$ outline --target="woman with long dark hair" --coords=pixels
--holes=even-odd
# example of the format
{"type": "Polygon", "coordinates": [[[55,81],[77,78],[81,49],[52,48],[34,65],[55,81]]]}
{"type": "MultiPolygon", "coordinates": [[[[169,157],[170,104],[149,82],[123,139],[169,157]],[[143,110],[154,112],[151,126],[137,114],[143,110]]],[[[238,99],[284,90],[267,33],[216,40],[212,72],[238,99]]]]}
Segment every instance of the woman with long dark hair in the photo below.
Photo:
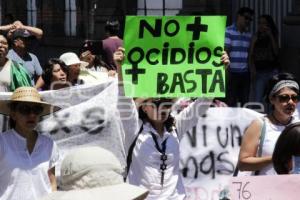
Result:
{"type": "Polygon", "coordinates": [[[45,90],[55,90],[67,87],[72,85],[67,81],[68,72],[67,68],[64,62],[57,58],[53,58],[49,59],[45,67],[44,73],[42,74],[42,78],[44,81],[44,85],[42,89],[45,90]]]}
{"type": "MultiPolygon", "coordinates": [[[[120,87],[119,88],[119,94],[118,107],[120,111],[122,123],[125,134],[125,146],[127,153],[127,179],[130,184],[140,186],[149,190],[149,194],[147,199],[185,199],[185,192],[179,167],[179,141],[186,132],[197,124],[199,117],[203,115],[212,103],[211,99],[197,99],[176,116],[171,116],[171,109],[175,99],[161,98],[148,98],[144,99],[140,98],[135,99],[135,103],[132,98],[126,98],[124,94],[121,70],[121,63],[124,58],[124,49],[120,48],[114,53],[114,58],[117,62],[118,75],[120,87]]],[[[228,65],[229,61],[227,54],[223,54],[221,61],[228,65]]]]}

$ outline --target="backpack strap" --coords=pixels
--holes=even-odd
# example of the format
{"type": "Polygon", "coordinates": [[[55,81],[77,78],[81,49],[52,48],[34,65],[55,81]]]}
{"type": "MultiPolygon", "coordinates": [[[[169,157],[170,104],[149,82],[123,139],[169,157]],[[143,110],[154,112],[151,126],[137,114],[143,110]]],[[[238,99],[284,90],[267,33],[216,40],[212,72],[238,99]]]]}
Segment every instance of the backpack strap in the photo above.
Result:
{"type": "MultiPolygon", "coordinates": [[[[136,144],[136,142],[140,134],[143,130],[143,123],[142,126],[141,126],[139,131],[137,135],[132,143],[129,148],[127,157],[126,161],[127,161],[126,172],[126,176],[127,178],[127,176],[129,172],[130,167],[132,160],[132,158],[133,150],[136,144]]],[[[126,181],[126,177],[125,179],[126,181]]]]}
{"type": "Polygon", "coordinates": [[[266,125],[265,118],[263,118],[263,122],[261,130],[260,140],[258,152],[258,157],[261,157],[262,155],[263,145],[265,137],[266,131],[266,125]]]}

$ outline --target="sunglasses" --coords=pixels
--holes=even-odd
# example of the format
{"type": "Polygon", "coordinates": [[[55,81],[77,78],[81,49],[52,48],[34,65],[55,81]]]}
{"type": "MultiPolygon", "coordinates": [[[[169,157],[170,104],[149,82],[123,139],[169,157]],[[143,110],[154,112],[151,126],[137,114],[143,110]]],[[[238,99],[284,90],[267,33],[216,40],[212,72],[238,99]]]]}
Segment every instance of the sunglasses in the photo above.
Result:
{"type": "Polygon", "coordinates": [[[299,100],[299,95],[290,95],[292,96],[288,95],[277,95],[276,97],[278,98],[279,102],[284,103],[289,102],[291,100],[295,103],[297,103],[299,100]]]}
{"type": "Polygon", "coordinates": [[[42,114],[42,113],[44,109],[42,106],[36,105],[32,106],[26,105],[18,105],[16,109],[16,111],[23,115],[28,115],[32,113],[36,115],[38,115],[42,114]]]}

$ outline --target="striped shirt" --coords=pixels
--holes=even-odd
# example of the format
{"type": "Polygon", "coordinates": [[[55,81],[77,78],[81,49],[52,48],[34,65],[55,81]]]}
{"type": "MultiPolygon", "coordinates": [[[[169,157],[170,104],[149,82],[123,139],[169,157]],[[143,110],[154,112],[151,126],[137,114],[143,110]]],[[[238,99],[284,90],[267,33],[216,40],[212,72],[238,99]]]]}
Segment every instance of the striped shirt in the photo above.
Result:
{"type": "Polygon", "coordinates": [[[231,63],[229,68],[231,73],[232,72],[239,73],[248,72],[248,50],[250,46],[251,37],[251,33],[249,32],[245,32],[241,33],[237,28],[236,24],[234,24],[226,28],[225,39],[225,46],[228,51],[229,49],[229,54],[231,63]]]}

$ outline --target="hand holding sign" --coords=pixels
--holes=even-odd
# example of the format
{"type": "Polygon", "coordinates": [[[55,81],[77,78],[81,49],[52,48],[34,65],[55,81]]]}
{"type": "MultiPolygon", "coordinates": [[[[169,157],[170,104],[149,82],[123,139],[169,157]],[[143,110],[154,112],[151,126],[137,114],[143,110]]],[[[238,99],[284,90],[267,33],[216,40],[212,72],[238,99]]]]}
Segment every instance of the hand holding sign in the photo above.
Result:
{"type": "Polygon", "coordinates": [[[226,51],[223,51],[222,54],[221,61],[225,66],[226,69],[230,64],[229,56],[228,55],[226,51]]]}
{"type": "Polygon", "coordinates": [[[113,57],[113,59],[117,67],[117,71],[118,75],[119,84],[123,83],[123,80],[121,71],[121,67],[123,62],[125,58],[125,49],[121,47],[120,47],[114,52],[113,57]]]}
{"type": "Polygon", "coordinates": [[[117,50],[117,51],[114,52],[113,57],[114,60],[116,65],[117,65],[118,68],[120,68],[125,58],[125,49],[121,47],[120,46],[117,50]]]}

